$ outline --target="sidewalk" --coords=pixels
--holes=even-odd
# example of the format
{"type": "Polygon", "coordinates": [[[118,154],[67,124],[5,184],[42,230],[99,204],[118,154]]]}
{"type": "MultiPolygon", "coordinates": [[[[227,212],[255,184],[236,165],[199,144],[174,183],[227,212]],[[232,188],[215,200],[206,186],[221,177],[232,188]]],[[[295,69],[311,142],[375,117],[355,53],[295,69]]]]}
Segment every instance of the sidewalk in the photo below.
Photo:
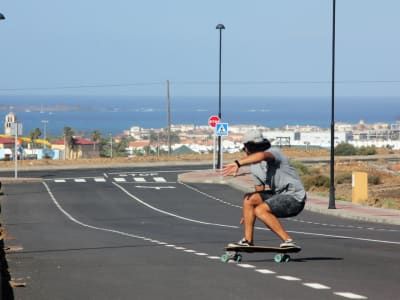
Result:
{"type": "MultiPolygon", "coordinates": [[[[394,210],[364,206],[345,201],[336,200],[336,209],[328,209],[328,205],[329,201],[328,197],[324,197],[308,194],[307,202],[305,208],[307,210],[319,213],[346,218],[364,221],[380,223],[400,225],[400,210],[394,210]]],[[[248,168],[244,167],[236,177],[231,176],[223,177],[217,172],[212,170],[200,171],[196,171],[179,175],[179,180],[186,183],[203,183],[226,184],[245,192],[249,192],[254,191],[254,185],[248,168]]]]}

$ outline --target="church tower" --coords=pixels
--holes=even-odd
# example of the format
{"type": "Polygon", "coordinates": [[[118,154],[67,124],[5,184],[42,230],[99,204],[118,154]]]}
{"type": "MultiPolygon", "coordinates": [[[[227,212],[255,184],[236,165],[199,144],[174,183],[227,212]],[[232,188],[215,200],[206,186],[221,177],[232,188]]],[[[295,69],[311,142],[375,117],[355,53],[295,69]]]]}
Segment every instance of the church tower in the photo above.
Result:
{"type": "Polygon", "coordinates": [[[5,120],[4,129],[4,133],[7,135],[12,135],[11,129],[11,125],[12,123],[16,123],[18,122],[17,117],[13,112],[10,112],[10,113],[6,115],[5,120]]]}

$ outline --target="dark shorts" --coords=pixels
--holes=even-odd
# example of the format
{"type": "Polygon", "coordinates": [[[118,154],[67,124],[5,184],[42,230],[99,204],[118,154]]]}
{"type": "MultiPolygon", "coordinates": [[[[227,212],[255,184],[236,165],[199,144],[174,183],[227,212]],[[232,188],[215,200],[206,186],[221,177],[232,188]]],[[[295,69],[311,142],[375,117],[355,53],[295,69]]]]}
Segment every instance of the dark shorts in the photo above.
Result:
{"type": "Polygon", "coordinates": [[[272,194],[267,191],[259,192],[262,198],[268,205],[272,214],[279,218],[283,218],[292,217],[297,215],[304,209],[305,203],[304,201],[301,202],[297,200],[293,196],[281,194],[272,194]]]}

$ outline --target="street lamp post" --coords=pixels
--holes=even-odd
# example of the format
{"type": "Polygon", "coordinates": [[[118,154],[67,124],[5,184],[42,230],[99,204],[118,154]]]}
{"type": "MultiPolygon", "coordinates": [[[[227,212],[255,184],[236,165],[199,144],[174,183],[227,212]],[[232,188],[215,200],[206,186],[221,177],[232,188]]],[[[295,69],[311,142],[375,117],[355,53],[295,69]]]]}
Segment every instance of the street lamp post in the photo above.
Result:
{"type": "MultiPolygon", "coordinates": [[[[215,28],[219,30],[220,35],[219,42],[219,105],[218,116],[220,120],[222,120],[221,107],[221,71],[222,51],[222,32],[225,28],[226,27],[222,24],[218,24],[215,28]]],[[[217,168],[220,169],[222,168],[222,159],[221,136],[218,136],[218,153],[217,168]]]]}
{"type": "Polygon", "coordinates": [[[46,132],[48,120],[41,120],[41,124],[42,122],[44,126],[44,140],[46,141],[47,140],[47,136],[46,132]]]}
{"type": "Polygon", "coordinates": [[[110,158],[113,158],[113,137],[111,133],[110,134],[110,158]]]}
{"type": "Polygon", "coordinates": [[[332,31],[332,75],[331,98],[331,136],[330,159],[330,185],[329,200],[329,204],[328,209],[336,209],[335,202],[335,193],[334,170],[334,165],[335,163],[334,158],[335,136],[335,113],[334,115],[335,109],[334,105],[335,103],[335,34],[336,4],[336,0],[333,0],[333,8],[332,31]]]}

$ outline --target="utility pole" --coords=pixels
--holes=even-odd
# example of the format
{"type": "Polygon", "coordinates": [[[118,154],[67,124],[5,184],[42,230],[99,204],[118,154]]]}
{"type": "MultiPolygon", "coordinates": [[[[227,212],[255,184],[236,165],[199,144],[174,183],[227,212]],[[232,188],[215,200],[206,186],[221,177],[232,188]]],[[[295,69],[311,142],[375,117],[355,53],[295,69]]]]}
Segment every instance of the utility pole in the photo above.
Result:
{"type": "Polygon", "coordinates": [[[334,158],[335,136],[335,104],[334,106],[335,100],[335,33],[336,11],[336,0],[333,0],[332,36],[332,77],[331,84],[332,82],[331,91],[331,136],[330,159],[330,185],[329,200],[329,204],[328,209],[336,209],[335,202],[335,197],[334,166],[335,163],[334,158]]]}
{"type": "Polygon", "coordinates": [[[170,84],[169,80],[166,81],[167,95],[167,136],[168,152],[168,156],[170,156],[171,152],[171,118],[170,99],[170,84]]]}

